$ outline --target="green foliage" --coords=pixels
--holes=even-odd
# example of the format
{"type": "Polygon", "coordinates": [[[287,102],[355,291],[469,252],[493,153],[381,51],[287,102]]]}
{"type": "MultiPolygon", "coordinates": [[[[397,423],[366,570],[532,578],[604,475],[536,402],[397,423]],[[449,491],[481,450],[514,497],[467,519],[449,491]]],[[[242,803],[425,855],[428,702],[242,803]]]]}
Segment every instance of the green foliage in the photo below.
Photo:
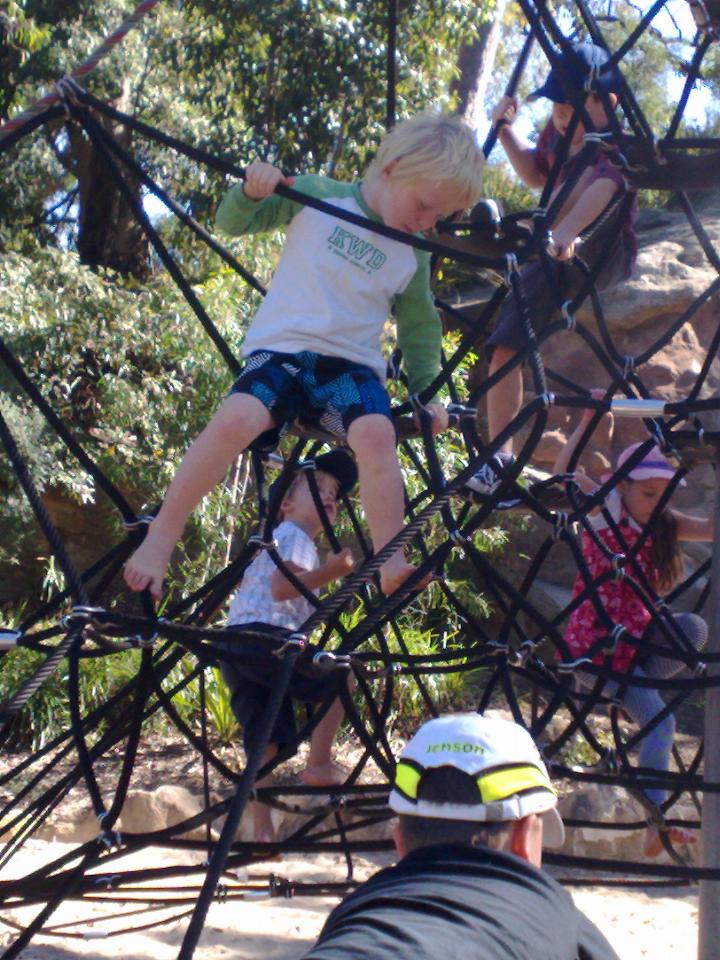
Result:
{"type": "MultiPolygon", "coordinates": [[[[211,736],[224,745],[234,744],[239,738],[239,726],[232,711],[230,692],[221,675],[219,668],[211,667],[204,672],[203,681],[197,676],[185,684],[184,682],[195,670],[195,664],[190,657],[181,660],[168,675],[164,685],[166,690],[174,689],[175,685],[182,685],[172,698],[173,705],[182,720],[198,734],[201,730],[202,709],[204,700],[211,736]]],[[[158,721],[162,727],[163,721],[161,717],[158,721]]]]}
{"type": "MultiPolygon", "coordinates": [[[[38,751],[54,737],[68,730],[70,724],[68,663],[65,659],[57,669],[30,698],[13,723],[10,738],[11,748],[38,751]]],[[[132,650],[97,658],[82,658],[80,666],[79,703],[82,716],[102,706],[136,676],[139,665],[139,652],[132,650]]],[[[7,653],[2,659],[0,674],[0,703],[4,703],[18,692],[24,682],[30,678],[45,659],[44,655],[25,648],[18,648],[7,653]]],[[[126,718],[132,702],[129,697],[120,701],[93,733],[93,737],[100,735],[115,721],[126,718]]]]}
{"type": "MultiPolygon", "coordinates": [[[[47,249],[30,258],[10,253],[0,263],[0,336],[22,362],[29,377],[91,457],[136,508],[149,508],[167,485],[190,439],[201,429],[231,383],[231,375],[176,288],[162,274],[145,287],[81,267],[73,254],[47,249]]],[[[0,405],[40,492],[53,492],[80,503],[95,503],[108,519],[105,539],[95,543],[96,558],[123,535],[114,509],[96,492],[92,481],[34,407],[5,368],[0,369],[0,405]]],[[[5,494],[0,503],[0,525],[14,537],[4,537],[0,563],[16,563],[18,557],[37,556],[40,545],[29,509],[7,460],[0,461],[0,486],[5,494]]],[[[243,296],[243,284],[224,268],[210,277],[199,295],[212,309],[214,321],[233,346],[237,347],[255,298],[243,296]]],[[[235,516],[220,508],[221,493],[215,494],[193,521],[195,555],[200,544],[222,550],[233,526],[247,521],[246,507],[234,505],[235,516]]],[[[268,244],[260,243],[253,267],[268,273],[268,244]]],[[[208,572],[198,568],[201,579],[208,572]]]]}
{"type": "MultiPolygon", "coordinates": [[[[353,178],[365,167],[385,126],[387,9],[381,4],[296,0],[196,3],[158,5],[90,75],[86,85],[93,94],[198,147],[232,158],[242,166],[257,156],[273,159],[295,172],[322,171],[353,178]]],[[[70,195],[77,182],[78,156],[60,120],[4,158],[6,175],[0,188],[0,237],[14,245],[20,235],[40,243],[75,242],[74,207],[54,206],[70,195]]],[[[398,111],[401,116],[436,103],[445,105],[459,45],[494,7],[494,0],[423,1],[402,10],[399,19],[397,88],[398,111]]],[[[0,74],[0,95],[10,107],[35,101],[38,89],[47,88],[78,64],[128,13],[121,0],[108,0],[95,8],[73,2],[61,4],[26,4],[39,46],[16,73],[0,74]]],[[[181,156],[134,137],[131,148],[141,154],[144,167],[202,222],[213,211],[223,187],[220,176],[199,172],[196,165],[181,156]]]]}

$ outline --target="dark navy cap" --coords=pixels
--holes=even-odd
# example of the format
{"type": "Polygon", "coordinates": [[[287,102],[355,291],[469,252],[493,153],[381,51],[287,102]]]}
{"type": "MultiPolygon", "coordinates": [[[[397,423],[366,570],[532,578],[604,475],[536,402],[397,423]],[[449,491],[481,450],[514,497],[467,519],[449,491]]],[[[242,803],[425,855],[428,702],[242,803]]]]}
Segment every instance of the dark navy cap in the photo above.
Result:
{"type": "MultiPolygon", "coordinates": [[[[335,478],[338,483],[338,497],[342,497],[350,492],[358,481],[358,471],[354,460],[348,453],[342,450],[332,450],[308,461],[300,462],[297,466],[296,472],[303,469],[304,463],[314,463],[315,469],[328,474],[335,478]]],[[[269,491],[271,500],[279,489],[281,477],[278,477],[272,484],[269,491]]]]}
{"type": "Polygon", "coordinates": [[[584,91],[590,92],[595,91],[615,92],[620,88],[621,77],[617,68],[613,67],[603,71],[602,67],[611,59],[609,53],[595,44],[588,42],[581,42],[560,53],[558,65],[552,68],[544,84],[529,96],[527,100],[533,100],[543,97],[557,103],[571,103],[573,92],[584,91]]]}

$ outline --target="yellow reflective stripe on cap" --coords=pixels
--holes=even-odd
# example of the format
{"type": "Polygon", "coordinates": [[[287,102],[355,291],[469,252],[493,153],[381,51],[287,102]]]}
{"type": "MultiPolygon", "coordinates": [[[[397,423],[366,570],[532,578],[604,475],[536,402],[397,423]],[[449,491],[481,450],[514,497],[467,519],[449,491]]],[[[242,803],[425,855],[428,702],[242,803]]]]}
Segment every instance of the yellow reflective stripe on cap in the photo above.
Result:
{"type": "Polygon", "coordinates": [[[530,789],[541,787],[556,795],[549,778],[539,768],[532,765],[519,765],[489,772],[478,776],[477,781],[483,803],[487,803],[502,800],[530,789]]]}
{"type": "Polygon", "coordinates": [[[414,802],[417,801],[418,787],[423,771],[401,760],[397,764],[395,774],[394,787],[409,800],[414,802]]]}

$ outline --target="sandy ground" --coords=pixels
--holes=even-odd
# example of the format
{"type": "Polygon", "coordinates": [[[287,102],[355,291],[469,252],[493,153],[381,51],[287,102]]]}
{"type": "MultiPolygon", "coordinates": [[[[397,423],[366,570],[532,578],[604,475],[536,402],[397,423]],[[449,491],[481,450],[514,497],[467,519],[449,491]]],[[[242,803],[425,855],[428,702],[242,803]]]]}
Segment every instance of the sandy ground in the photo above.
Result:
{"type": "MultiPolygon", "coordinates": [[[[697,891],[686,888],[626,892],[612,888],[583,888],[572,891],[578,905],[603,931],[623,960],[650,958],[666,960],[687,960],[697,954],[697,891]]],[[[298,957],[311,945],[337,899],[333,897],[296,897],[292,899],[232,900],[212,905],[195,957],[199,960],[246,960],[290,960],[298,957]]],[[[58,935],[38,934],[22,954],[24,960],[63,960],[75,957],[102,960],[106,958],[175,960],[188,920],[184,919],[147,930],[104,936],[102,931],[146,924],[160,914],[142,914],[120,920],[102,921],[101,917],[128,907],[64,902],[48,923],[52,926],[79,920],[81,924],[63,928],[58,935]]],[[[270,872],[292,880],[344,880],[344,862],[340,856],[325,855],[301,858],[285,858],[281,862],[258,865],[249,869],[248,882],[264,886],[270,872]]],[[[30,841],[25,852],[3,872],[2,879],[25,874],[70,849],[64,844],[30,841]]],[[[119,869],[146,867],[153,864],[198,863],[186,854],[148,850],[125,858],[117,864],[119,869]]],[[[374,861],[359,859],[355,878],[362,879],[374,872],[383,861],[379,858],[374,861]]],[[[1,915],[23,924],[36,914],[37,906],[1,915]]],[[[0,943],[4,948],[14,941],[16,935],[4,923],[0,928],[0,943]]],[[[196,882],[185,878],[174,882],[178,886],[196,882]]],[[[230,890],[235,881],[228,879],[230,890]]],[[[181,912],[177,906],[170,913],[181,912]]]]}

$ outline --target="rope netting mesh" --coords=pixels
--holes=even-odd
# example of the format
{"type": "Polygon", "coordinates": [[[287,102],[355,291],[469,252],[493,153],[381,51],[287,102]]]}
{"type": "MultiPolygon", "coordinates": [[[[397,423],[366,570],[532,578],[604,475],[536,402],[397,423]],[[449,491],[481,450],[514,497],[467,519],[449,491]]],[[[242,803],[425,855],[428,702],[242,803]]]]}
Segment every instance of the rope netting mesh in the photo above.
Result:
{"type": "MultiPolygon", "coordinates": [[[[653,131],[627,83],[619,91],[624,126],[608,108],[610,138],[588,132],[580,160],[560,185],[558,179],[573,130],[567,133],[536,208],[505,216],[495,214],[444,224],[439,235],[420,240],[282,186],[282,195],[432,253],[436,262],[454,261],[503,279],[479,310],[437,301],[447,321],[460,331],[458,345],[424,393],[395,407],[402,452],[415,480],[402,533],[373,555],[353,500],[344,503],[362,562],[339,588],[318,600],[280,558],[272,536],[281,497],[299,464],[305,471],[332,550],[341,546],[322,506],[312,464],[317,452],[344,441],[311,423],[297,424],[295,442],[284,461],[260,448],[250,454],[258,503],[257,530],[231,562],[199,589],[157,613],[148,594],[133,607],[114,603],[122,564],[142,540],[149,518],[139,517],[31,380],[21,359],[0,342],[2,361],[16,382],[120,515],[128,534],[86,569],[77,569],[40,496],[8,424],[0,413],[1,441],[66,583],[15,628],[0,631],[5,658],[24,647],[42,656],[42,664],[0,708],[4,742],[31,698],[61,663],[67,665],[71,728],[1,774],[4,867],[79,788],[86,793],[98,821],[98,836],[30,874],[0,883],[4,908],[43,906],[28,922],[1,917],[20,932],[5,956],[15,956],[37,931],[82,936],[81,926],[47,924],[63,899],[105,901],[116,934],[193,915],[181,956],[191,955],[211,899],[341,891],[353,882],[353,853],[389,848],[389,841],[366,839],[368,829],[388,818],[386,799],[395,759],[387,728],[399,688],[412,686],[426,716],[439,713],[434,676],[473,673],[476,709],[503,708],[532,731],[562,792],[588,783],[618,785],[632,794],[644,814],[624,823],[568,817],[568,829],[635,831],[655,823],[675,865],[548,854],[546,861],[568,869],[567,882],[585,882],[596,871],[617,875],[618,884],[686,882],[717,875],[686,863],[667,838],[668,825],[699,830],[702,793],[720,788],[702,777],[702,743],[675,755],[675,771],[640,766],[636,755],[649,733],[715,683],[717,655],[704,653],[693,631],[709,595],[709,559],[661,597],[637,560],[671,494],[696,465],[715,461],[719,434],[704,428],[702,416],[720,408],[703,394],[720,339],[719,327],[682,402],[655,401],[643,382],[642,370],[720,289],[720,275],[635,357],[621,353],[596,287],[612,238],[638,188],[673,190],[709,265],[720,272],[720,257],[685,191],[720,185],[719,140],[677,137],[684,109],[719,26],[711,4],[692,4],[698,30],[685,89],[667,131],[653,131]],[[167,829],[144,833],[116,832],[144,732],[161,713],[199,755],[206,783],[204,811],[167,829]],[[312,733],[338,695],[361,749],[345,784],[337,788],[283,785],[258,789],[262,802],[298,816],[282,843],[256,844],[236,840],[237,824],[259,776],[285,761],[312,733]],[[264,675],[268,692],[262,731],[240,770],[232,768],[183,717],[176,700],[222,659],[264,675]],[[478,431],[477,409],[508,368],[468,389],[465,368],[511,293],[522,316],[527,344],[507,366],[528,365],[534,392],[506,429],[488,443],[478,431]],[[623,173],[624,183],[574,258],[584,280],[568,300],[555,282],[550,224],[599,150],[623,173]],[[216,614],[260,551],[264,551],[315,610],[298,631],[225,628],[216,614]],[[572,473],[607,411],[643,418],[646,440],[594,490],[584,493],[572,473]],[[656,444],[678,468],[640,535],[631,537],[608,505],[621,484],[656,444]],[[345,884],[314,884],[272,875],[242,882],[231,871],[274,853],[344,852],[349,875],[345,884]],[[508,576],[483,546],[483,533],[501,516],[529,515],[546,532],[517,582],[508,576]],[[523,473],[557,409],[591,414],[564,475],[528,481],[523,473]],[[433,573],[440,606],[463,626],[431,652],[414,652],[405,641],[406,615],[426,574],[433,573]],[[326,692],[292,742],[263,770],[261,761],[281,698],[321,678],[326,692]],[[83,715],[79,691],[88,661],[140,650],[133,678],[103,705],[83,715]],[[602,396],[542,363],[545,345],[577,337],[605,371],[602,396]],[[559,612],[547,615],[529,600],[530,588],[554,562],[559,550],[572,552],[582,584],[559,612]],[[446,399],[463,466],[451,473],[438,453],[425,403],[440,392],[446,399]],[[650,628],[637,639],[602,601],[602,587],[620,579],[647,611],[650,628]],[[531,259],[541,264],[554,295],[555,319],[536,334],[523,268],[531,259]],[[415,573],[388,598],[377,590],[377,570],[400,545],[415,550],[420,559],[415,573]],[[151,845],[197,851],[196,866],[124,868],[121,857],[151,845]],[[569,616],[589,599],[600,627],[599,640],[578,659],[564,636],[569,616]],[[501,470],[501,484],[488,495],[473,494],[466,482],[513,437],[517,458],[501,470]],[[667,705],[640,725],[627,725],[621,707],[635,688],[661,690],[667,705]],[[493,618],[485,619],[442,572],[456,562],[492,605],[493,618]],[[585,743],[595,760],[584,767],[567,759],[566,747],[585,743]],[[599,512],[623,550],[611,550],[591,519],[599,512]],[[281,464],[280,490],[267,498],[266,472],[281,464]],[[700,583],[690,616],[671,612],[700,583]],[[110,756],[122,757],[115,783],[108,787],[105,764],[110,756]],[[618,670],[614,659],[621,643],[632,648],[629,666],[618,670]],[[588,565],[583,537],[603,560],[600,573],[588,565]],[[674,816],[678,802],[690,797],[696,816],[674,816]],[[226,800],[211,800],[209,781],[225,785],[226,800]],[[665,666],[654,675],[641,669],[653,658],[665,666]],[[594,720],[601,711],[610,717],[601,736],[594,720]],[[592,323],[577,319],[581,306],[590,304],[592,323]],[[225,816],[219,840],[209,829],[225,816]],[[200,828],[204,839],[186,838],[200,828]]],[[[200,168],[242,178],[243,170],[225,159],[207,154],[109,106],[66,78],[59,86],[60,104],[43,105],[2,134],[2,152],[59,116],[79,125],[97,150],[155,250],[233,375],[241,367],[129,184],[139,182],[258,292],[263,286],[111,137],[97,114],[129,128],[140,138],[183,154],[200,168]]],[[[507,90],[513,95],[534,39],[554,67],[570,42],[544,3],[521,0],[529,37],[507,90]]],[[[665,5],[656,2],[609,59],[618,67],[665,5]]],[[[606,38],[583,0],[575,9],[593,42],[607,49],[606,38]]],[[[588,131],[594,128],[578,100],[578,111],[588,131]]]]}

